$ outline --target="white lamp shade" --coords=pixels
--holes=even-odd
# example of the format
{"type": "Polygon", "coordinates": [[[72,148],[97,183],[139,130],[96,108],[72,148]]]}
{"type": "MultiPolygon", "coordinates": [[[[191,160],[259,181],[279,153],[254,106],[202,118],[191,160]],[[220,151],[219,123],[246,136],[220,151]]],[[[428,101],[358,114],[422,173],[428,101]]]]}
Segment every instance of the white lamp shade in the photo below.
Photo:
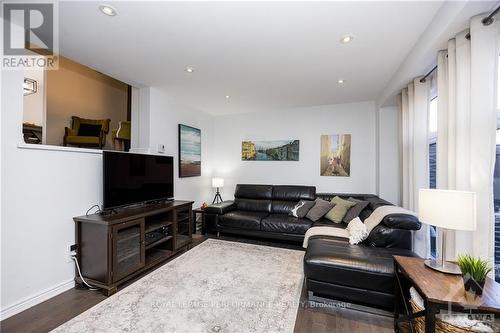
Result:
{"type": "Polygon", "coordinates": [[[476,193],[463,191],[424,189],[419,189],[419,218],[421,222],[438,227],[454,230],[474,231],[476,228],[476,193]]]}
{"type": "Polygon", "coordinates": [[[224,185],[224,179],[222,178],[212,178],[212,188],[222,188],[224,185]]]}

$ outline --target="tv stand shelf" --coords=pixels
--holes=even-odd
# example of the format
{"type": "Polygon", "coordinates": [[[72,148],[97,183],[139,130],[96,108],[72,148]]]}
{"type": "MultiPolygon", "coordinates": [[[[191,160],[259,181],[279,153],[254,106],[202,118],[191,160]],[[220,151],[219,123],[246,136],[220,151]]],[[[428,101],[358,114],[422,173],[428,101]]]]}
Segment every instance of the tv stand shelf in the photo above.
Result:
{"type": "MultiPolygon", "coordinates": [[[[93,214],[86,216],[74,217],[76,233],[77,257],[83,277],[90,284],[102,288],[104,294],[108,296],[116,292],[118,286],[144,271],[154,268],[181,251],[188,249],[192,242],[192,201],[171,201],[147,205],[116,209],[116,213],[108,215],[93,214]],[[149,239],[153,239],[152,243],[146,245],[146,237],[149,233],[149,239]]],[[[75,281],[82,284],[81,278],[77,275],[75,281]]]]}

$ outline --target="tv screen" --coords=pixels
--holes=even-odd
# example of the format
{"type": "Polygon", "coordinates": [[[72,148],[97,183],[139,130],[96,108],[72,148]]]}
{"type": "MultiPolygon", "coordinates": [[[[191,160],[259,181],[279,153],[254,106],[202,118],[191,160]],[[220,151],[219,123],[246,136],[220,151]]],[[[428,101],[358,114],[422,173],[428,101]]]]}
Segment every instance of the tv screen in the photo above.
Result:
{"type": "Polygon", "coordinates": [[[173,157],[119,152],[103,151],[103,205],[105,209],[162,199],[168,199],[173,197],[173,157]]]}

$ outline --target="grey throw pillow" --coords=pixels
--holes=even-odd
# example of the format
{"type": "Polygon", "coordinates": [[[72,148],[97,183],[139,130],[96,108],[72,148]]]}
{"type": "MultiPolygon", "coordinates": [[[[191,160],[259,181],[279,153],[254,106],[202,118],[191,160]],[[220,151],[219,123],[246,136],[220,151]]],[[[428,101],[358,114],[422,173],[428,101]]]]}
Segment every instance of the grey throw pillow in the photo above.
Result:
{"type": "Polygon", "coordinates": [[[315,201],[305,200],[300,200],[294,207],[290,213],[290,215],[291,215],[298,218],[304,218],[312,207],[315,205],[315,201]]]}
{"type": "Polygon", "coordinates": [[[318,198],[315,202],[314,206],[310,209],[306,216],[306,218],[310,219],[311,221],[315,222],[321,218],[331,210],[334,206],[335,205],[329,202],[318,198]]]}
{"type": "Polygon", "coordinates": [[[362,211],[370,204],[368,203],[370,202],[357,199],[350,197],[348,200],[355,203],[355,206],[351,207],[348,211],[343,219],[343,223],[348,223],[355,218],[359,216],[362,211]]]}

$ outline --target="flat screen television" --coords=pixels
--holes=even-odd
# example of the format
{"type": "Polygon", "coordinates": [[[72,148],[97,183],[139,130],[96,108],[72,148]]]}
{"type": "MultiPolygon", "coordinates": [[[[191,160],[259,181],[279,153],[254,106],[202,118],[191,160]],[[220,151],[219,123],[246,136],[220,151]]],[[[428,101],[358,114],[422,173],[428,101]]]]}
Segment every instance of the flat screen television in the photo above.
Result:
{"type": "Polygon", "coordinates": [[[173,198],[174,189],[173,182],[173,157],[122,152],[103,151],[103,209],[108,209],[151,201],[169,199],[173,198]]]}

